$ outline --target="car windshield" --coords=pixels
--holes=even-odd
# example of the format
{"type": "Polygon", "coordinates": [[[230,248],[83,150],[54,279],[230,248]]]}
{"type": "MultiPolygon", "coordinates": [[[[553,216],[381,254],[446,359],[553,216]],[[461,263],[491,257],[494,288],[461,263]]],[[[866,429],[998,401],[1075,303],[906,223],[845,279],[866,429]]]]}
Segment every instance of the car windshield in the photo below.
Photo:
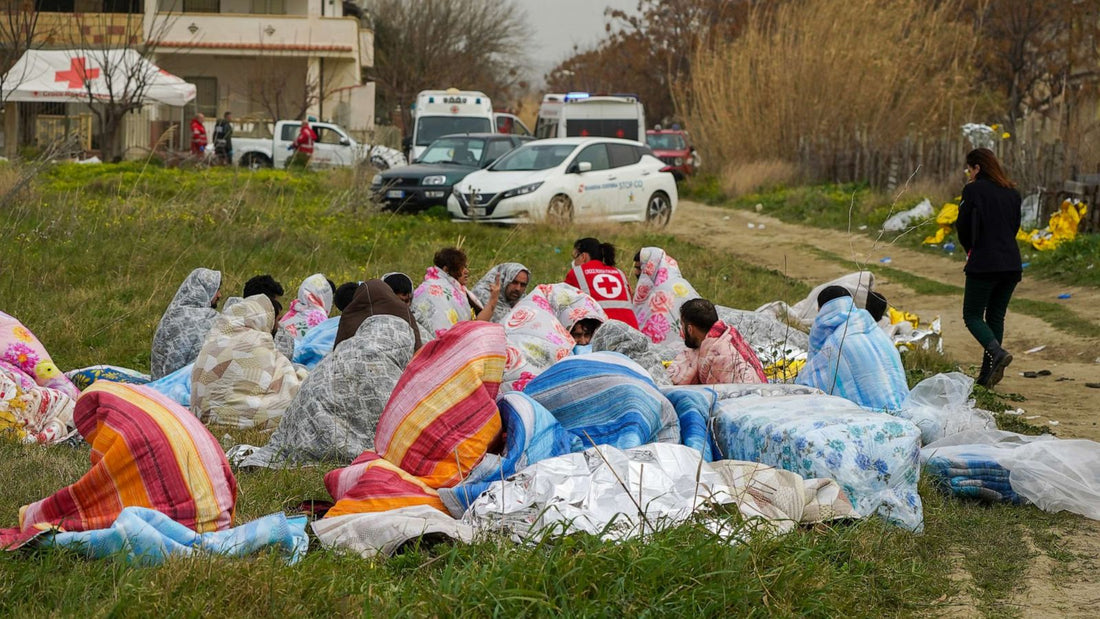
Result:
{"type": "Polygon", "coordinates": [[[488,169],[495,171],[530,171],[550,169],[559,165],[576,149],[577,145],[565,144],[546,145],[542,144],[530,144],[521,147],[504,156],[488,169]]]}
{"type": "Polygon", "coordinates": [[[477,166],[481,159],[485,146],[485,139],[458,137],[448,137],[435,140],[419,158],[419,163],[452,163],[471,166],[477,166]]]}
{"type": "Polygon", "coordinates": [[[476,133],[492,133],[492,124],[489,118],[477,117],[442,116],[430,116],[418,118],[416,126],[416,146],[427,146],[440,137],[451,134],[476,133]]]}
{"type": "Polygon", "coordinates": [[[683,150],[685,147],[685,143],[681,134],[647,134],[646,139],[647,144],[652,148],[656,150],[683,150]]]}

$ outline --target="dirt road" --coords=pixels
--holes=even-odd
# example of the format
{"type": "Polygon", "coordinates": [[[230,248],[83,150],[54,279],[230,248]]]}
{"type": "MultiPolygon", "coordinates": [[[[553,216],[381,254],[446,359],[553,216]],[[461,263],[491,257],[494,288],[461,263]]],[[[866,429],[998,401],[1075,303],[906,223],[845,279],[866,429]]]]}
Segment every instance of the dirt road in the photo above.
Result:
{"type": "MultiPolygon", "coordinates": [[[[1097,325],[1094,337],[1085,338],[1062,331],[1037,318],[1008,310],[1005,344],[1016,356],[997,391],[1021,394],[1027,399],[1019,403],[1028,422],[1047,426],[1060,437],[1100,440],[1100,390],[1085,385],[1100,382],[1100,290],[1071,287],[1025,276],[1014,297],[1061,303],[1069,310],[1097,325]],[[1051,376],[1024,378],[1021,372],[1049,369],[1051,376]],[[1023,351],[1044,345],[1041,351],[1029,354],[1023,351]],[[1071,293],[1069,300],[1058,300],[1059,294],[1071,293]]],[[[848,233],[789,224],[752,212],[681,202],[669,231],[703,246],[736,255],[751,263],[780,271],[814,286],[856,269],[806,249],[816,248],[854,262],[877,265],[883,257],[891,257],[890,267],[930,280],[961,287],[964,279],[959,262],[930,251],[918,251],[874,241],[863,232],[848,233]]],[[[1082,518],[1071,530],[1050,531],[1061,539],[1063,555],[1072,559],[1059,561],[1035,548],[1026,575],[1009,599],[1001,601],[1003,611],[1026,617],[1069,616],[1095,616],[1100,599],[1100,580],[1096,576],[1099,523],[1082,518]]],[[[963,362],[980,363],[981,349],[967,331],[961,317],[962,295],[922,295],[886,276],[877,278],[876,287],[896,306],[918,314],[925,323],[939,315],[946,354],[963,362]]],[[[953,616],[979,616],[966,591],[945,603],[941,613],[953,616]]],[[[791,304],[799,299],[783,299],[791,304]]]]}
{"type": "MultiPolygon", "coordinates": [[[[1100,391],[1085,384],[1100,382],[1100,289],[1072,287],[1025,276],[1014,297],[1058,303],[1096,326],[1095,337],[1085,338],[1055,328],[1043,320],[1008,309],[1005,344],[1016,356],[997,391],[1021,394],[1027,400],[1017,403],[1030,423],[1049,426],[1056,435],[1100,440],[1100,391]],[[1024,378],[1023,371],[1050,370],[1051,376],[1024,378]],[[1043,350],[1028,355],[1024,351],[1044,345],[1043,350]],[[1058,300],[1059,294],[1070,293],[1071,299],[1058,300]]],[[[762,214],[682,201],[668,231],[703,246],[734,254],[746,261],[783,272],[812,286],[855,270],[854,264],[843,264],[808,250],[814,247],[852,262],[877,265],[882,258],[891,257],[889,266],[933,281],[961,287],[964,279],[959,262],[934,252],[909,249],[870,238],[864,233],[820,229],[785,223],[762,214]]],[[[942,324],[945,352],[965,365],[980,363],[981,349],[967,331],[961,317],[962,295],[922,295],[886,276],[878,276],[876,286],[895,306],[917,314],[925,323],[939,315],[942,324]]],[[[783,299],[791,303],[799,299],[783,299]]]]}

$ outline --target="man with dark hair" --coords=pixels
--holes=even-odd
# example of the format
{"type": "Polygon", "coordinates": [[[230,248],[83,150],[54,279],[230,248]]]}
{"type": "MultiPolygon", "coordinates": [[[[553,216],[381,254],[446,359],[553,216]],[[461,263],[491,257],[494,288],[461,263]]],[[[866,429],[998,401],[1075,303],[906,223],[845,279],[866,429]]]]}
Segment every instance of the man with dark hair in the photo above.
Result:
{"type": "Polygon", "coordinates": [[[231,165],[233,161],[232,148],[232,138],[233,128],[231,124],[232,112],[226,111],[223,117],[216,122],[213,134],[213,139],[215,154],[219,163],[223,165],[231,165]]]}
{"type": "Polygon", "coordinates": [[[255,276],[249,279],[245,284],[242,293],[242,298],[247,298],[256,294],[263,294],[269,297],[273,302],[279,299],[284,293],[284,287],[269,274],[255,276]]]}
{"type": "Polygon", "coordinates": [[[909,391],[900,356],[890,339],[879,327],[869,312],[856,306],[850,291],[836,285],[823,290],[818,297],[819,311],[811,329],[806,363],[794,381],[798,384],[815,387],[829,394],[846,398],[865,408],[877,411],[899,410],[909,391]]]}
{"type": "Polygon", "coordinates": [[[346,282],[335,289],[333,303],[337,310],[342,312],[352,300],[358,287],[362,282],[346,282]]]}
{"type": "Polygon", "coordinates": [[[413,282],[409,276],[400,272],[391,272],[382,277],[383,282],[389,286],[396,296],[408,305],[411,304],[413,291],[413,282]]]}
{"type": "Polygon", "coordinates": [[[736,329],[719,320],[715,306],[708,300],[697,298],[685,302],[679,309],[684,332],[684,342],[688,349],[678,355],[669,368],[669,373],[673,383],[678,385],[695,384],[762,383],[767,382],[762,366],[755,352],[736,329]]]}
{"type": "Polygon", "coordinates": [[[877,323],[881,321],[888,309],[888,303],[885,297],[880,293],[876,291],[870,291],[868,294],[865,308],[870,314],[873,320],[877,323]]]}
{"type": "Polygon", "coordinates": [[[502,323],[519,301],[525,294],[530,281],[530,272],[522,263],[508,262],[491,267],[486,273],[470,290],[470,294],[483,306],[488,305],[491,300],[491,288],[498,280],[502,288],[492,318],[493,322],[502,323]]]}

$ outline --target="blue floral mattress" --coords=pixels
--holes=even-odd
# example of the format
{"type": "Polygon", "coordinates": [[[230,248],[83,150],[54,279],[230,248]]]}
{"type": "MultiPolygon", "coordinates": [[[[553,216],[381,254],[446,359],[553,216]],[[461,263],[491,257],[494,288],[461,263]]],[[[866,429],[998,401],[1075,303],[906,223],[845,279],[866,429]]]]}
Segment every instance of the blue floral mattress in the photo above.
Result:
{"type": "Polygon", "coordinates": [[[716,453],[714,458],[756,461],[794,472],[806,478],[833,478],[844,489],[859,514],[865,516],[877,513],[891,522],[913,530],[921,530],[923,526],[922,504],[917,490],[920,468],[920,430],[911,422],[881,413],[868,412],[848,400],[833,396],[808,394],[773,397],[747,396],[720,400],[711,422],[716,453]]]}

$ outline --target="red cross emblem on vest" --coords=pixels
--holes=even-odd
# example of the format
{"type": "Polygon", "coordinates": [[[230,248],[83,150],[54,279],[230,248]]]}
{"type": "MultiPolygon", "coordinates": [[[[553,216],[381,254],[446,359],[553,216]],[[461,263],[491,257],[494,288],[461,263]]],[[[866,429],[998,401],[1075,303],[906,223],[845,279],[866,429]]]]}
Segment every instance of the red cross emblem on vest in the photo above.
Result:
{"type": "Polygon", "coordinates": [[[608,274],[598,274],[593,279],[593,288],[603,297],[609,299],[617,298],[622,293],[622,286],[620,281],[612,275],[608,274]]]}
{"type": "Polygon", "coordinates": [[[55,72],[55,82],[67,81],[67,88],[79,88],[84,86],[86,82],[99,77],[100,73],[100,69],[86,66],[87,59],[83,57],[71,59],[69,70],[55,72]]]}

